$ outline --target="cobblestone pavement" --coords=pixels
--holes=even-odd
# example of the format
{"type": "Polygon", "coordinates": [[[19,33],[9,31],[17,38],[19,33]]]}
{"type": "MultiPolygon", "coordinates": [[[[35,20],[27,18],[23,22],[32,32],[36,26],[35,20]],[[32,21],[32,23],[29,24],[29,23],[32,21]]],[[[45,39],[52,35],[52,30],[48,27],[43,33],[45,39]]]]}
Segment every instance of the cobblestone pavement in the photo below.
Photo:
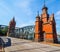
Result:
{"type": "Polygon", "coordinates": [[[52,46],[40,43],[36,42],[33,42],[29,40],[19,39],[15,38],[11,38],[11,46],[5,48],[5,52],[60,52],[60,47],[52,46]]]}

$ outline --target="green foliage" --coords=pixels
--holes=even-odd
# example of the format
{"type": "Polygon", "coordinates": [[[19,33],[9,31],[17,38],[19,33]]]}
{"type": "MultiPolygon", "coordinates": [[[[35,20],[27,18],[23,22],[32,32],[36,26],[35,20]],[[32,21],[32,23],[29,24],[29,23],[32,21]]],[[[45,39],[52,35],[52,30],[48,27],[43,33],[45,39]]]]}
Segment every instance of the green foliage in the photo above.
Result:
{"type": "Polygon", "coordinates": [[[5,36],[7,33],[8,29],[7,25],[6,27],[2,29],[0,27],[0,34],[1,36],[5,36]]]}
{"type": "Polygon", "coordinates": [[[3,33],[1,29],[0,30],[0,35],[4,34],[3,33]]]}

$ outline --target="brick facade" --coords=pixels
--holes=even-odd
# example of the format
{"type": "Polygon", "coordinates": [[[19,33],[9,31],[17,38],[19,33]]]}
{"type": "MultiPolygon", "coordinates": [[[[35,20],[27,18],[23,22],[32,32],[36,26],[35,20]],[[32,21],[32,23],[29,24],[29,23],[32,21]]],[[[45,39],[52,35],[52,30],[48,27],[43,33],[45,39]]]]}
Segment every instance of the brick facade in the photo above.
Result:
{"type": "Polygon", "coordinates": [[[35,41],[43,41],[55,43],[58,42],[57,37],[56,29],[56,25],[54,17],[54,15],[53,13],[50,17],[48,13],[48,9],[45,5],[42,9],[42,13],[40,17],[39,14],[36,18],[35,25],[35,41]]]}
{"type": "Polygon", "coordinates": [[[15,28],[16,24],[14,16],[13,18],[10,22],[9,24],[7,36],[14,36],[15,32],[15,28]]]}

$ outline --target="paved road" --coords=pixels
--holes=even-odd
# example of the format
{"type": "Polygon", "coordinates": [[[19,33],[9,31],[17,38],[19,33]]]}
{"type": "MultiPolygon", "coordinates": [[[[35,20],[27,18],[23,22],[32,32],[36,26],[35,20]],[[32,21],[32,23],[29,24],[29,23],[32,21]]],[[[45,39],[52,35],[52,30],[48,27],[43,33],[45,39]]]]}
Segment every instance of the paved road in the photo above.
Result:
{"type": "Polygon", "coordinates": [[[60,47],[50,46],[51,45],[42,44],[37,42],[33,42],[28,40],[19,39],[15,38],[10,38],[11,40],[11,44],[12,42],[11,46],[5,48],[5,52],[60,52],[60,47]]]}

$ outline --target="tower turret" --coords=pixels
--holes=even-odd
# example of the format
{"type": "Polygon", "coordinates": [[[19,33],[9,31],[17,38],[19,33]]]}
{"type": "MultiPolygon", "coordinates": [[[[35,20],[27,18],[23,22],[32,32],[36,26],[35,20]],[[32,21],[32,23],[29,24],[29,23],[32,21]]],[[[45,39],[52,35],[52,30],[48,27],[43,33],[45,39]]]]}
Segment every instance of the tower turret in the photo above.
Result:
{"type": "Polygon", "coordinates": [[[10,21],[8,29],[8,36],[14,36],[15,34],[15,25],[16,27],[15,17],[12,17],[14,18],[10,21]]]}
{"type": "Polygon", "coordinates": [[[48,13],[48,9],[45,4],[45,0],[44,1],[44,5],[42,9],[42,14],[41,15],[43,23],[44,23],[48,22],[49,14],[48,13]]]}
{"type": "Polygon", "coordinates": [[[35,41],[40,41],[40,20],[39,11],[38,14],[36,18],[35,25],[35,41]]]}

